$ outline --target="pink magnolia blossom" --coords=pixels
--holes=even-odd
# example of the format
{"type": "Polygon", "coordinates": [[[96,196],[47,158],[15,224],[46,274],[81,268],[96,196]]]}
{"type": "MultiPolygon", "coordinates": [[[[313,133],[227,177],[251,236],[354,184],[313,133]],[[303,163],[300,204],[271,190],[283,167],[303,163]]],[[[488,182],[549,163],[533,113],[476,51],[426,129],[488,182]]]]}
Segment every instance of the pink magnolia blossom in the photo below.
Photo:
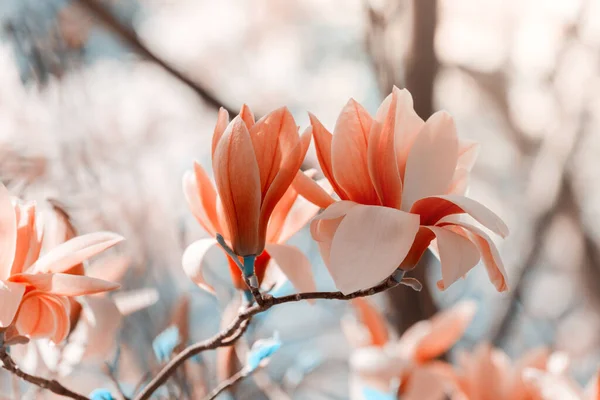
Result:
{"type": "Polygon", "coordinates": [[[499,217],[481,204],[465,196],[469,173],[477,154],[477,145],[459,142],[453,118],[446,112],[437,112],[425,122],[415,113],[410,92],[394,88],[392,93],[383,101],[374,119],[357,101],[350,100],[342,110],[332,134],[311,114],[311,123],[319,162],[324,174],[341,200],[334,203],[315,185],[304,179],[298,187],[302,195],[326,210],[315,218],[311,224],[312,237],[317,241],[324,260],[338,288],[345,293],[367,288],[387,278],[398,268],[411,270],[435,239],[441,262],[442,278],[438,285],[444,289],[464,275],[482,259],[492,282],[499,291],[507,290],[506,274],[495,245],[485,232],[461,216],[469,217],[504,238],[509,230],[499,217]]]}
{"type": "MultiPolygon", "coordinates": [[[[203,260],[210,249],[217,244],[215,237],[220,233],[238,256],[257,255],[253,271],[261,283],[272,258],[299,291],[310,291],[315,289],[309,261],[297,248],[283,244],[317,214],[319,208],[299,198],[297,190],[291,184],[299,170],[310,141],[310,131],[299,137],[296,125],[289,111],[284,108],[273,111],[255,123],[254,118],[248,107],[244,106],[238,116],[228,124],[228,116],[225,110],[220,110],[218,120],[213,139],[213,168],[215,172],[217,191],[214,187],[207,173],[197,162],[194,166],[194,171],[185,173],[183,180],[184,193],[192,213],[211,238],[198,240],[187,248],[183,257],[183,268],[196,284],[209,291],[215,292],[203,277],[203,260]]],[[[232,259],[228,257],[233,284],[240,289],[246,288],[240,269],[232,259]]]]}
{"type": "Polygon", "coordinates": [[[42,233],[39,223],[39,216],[34,203],[11,202],[11,198],[5,187],[0,185],[0,232],[2,239],[0,246],[0,329],[5,332],[5,340],[9,343],[19,337],[36,338],[49,338],[56,343],[61,342],[69,334],[71,323],[71,297],[116,290],[120,285],[107,281],[72,273],[72,268],[87,259],[122,241],[122,237],[109,232],[98,232],[73,238],[40,256],[42,245],[42,233]]]}

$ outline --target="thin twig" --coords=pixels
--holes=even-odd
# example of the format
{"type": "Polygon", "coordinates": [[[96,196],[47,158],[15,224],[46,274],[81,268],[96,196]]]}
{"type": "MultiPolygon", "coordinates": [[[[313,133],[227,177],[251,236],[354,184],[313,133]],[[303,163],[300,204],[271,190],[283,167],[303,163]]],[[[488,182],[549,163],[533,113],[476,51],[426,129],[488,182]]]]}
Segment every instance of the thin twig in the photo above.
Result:
{"type": "Polygon", "coordinates": [[[100,21],[114,32],[126,44],[135,51],[145,58],[157,64],[170,74],[192,89],[195,92],[211,106],[217,109],[223,107],[232,115],[237,114],[232,108],[228,107],[205,88],[196,83],[148,49],[141,41],[135,31],[129,27],[123,24],[108,10],[96,0],[78,0],[79,4],[89,11],[100,21]]]}
{"type": "Polygon", "coordinates": [[[346,294],[339,292],[310,292],[294,294],[280,297],[263,296],[263,305],[256,304],[251,306],[240,312],[235,320],[225,329],[210,339],[191,345],[172,359],[140,393],[134,400],[147,400],[159,387],[163,385],[176,370],[188,359],[204,351],[233,344],[244,332],[249,323],[249,320],[255,315],[265,311],[276,305],[293,302],[315,299],[342,300],[350,300],[355,298],[371,296],[397,286],[400,282],[392,276],[381,283],[371,288],[346,294]]]}
{"type": "Polygon", "coordinates": [[[57,380],[50,380],[32,375],[25,372],[20,369],[11,357],[4,346],[0,346],[0,359],[3,364],[3,368],[20,378],[42,389],[48,390],[58,395],[77,400],[89,400],[89,398],[87,397],[72,391],[63,386],[57,380]]]}
{"type": "Polygon", "coordinates": [[[252,374],[253,370],[251,370],[244,368],[238,372],[230,377],[230,378],[223,381],[204,398],[204,400],[213,400],[220,394],[245,378],[252,374]]]}

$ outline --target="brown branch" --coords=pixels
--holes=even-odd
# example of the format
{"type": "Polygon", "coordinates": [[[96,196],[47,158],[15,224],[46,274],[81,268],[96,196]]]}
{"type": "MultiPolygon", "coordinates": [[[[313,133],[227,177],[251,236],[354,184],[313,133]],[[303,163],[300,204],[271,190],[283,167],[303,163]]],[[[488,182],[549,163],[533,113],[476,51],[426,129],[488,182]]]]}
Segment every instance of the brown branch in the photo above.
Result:
{"type": "Polygon", "coordinates": [[[203,99],[207,103],[212,107],[217,108],[223,107],[232,115],[236,115],[236,111],[227,106],[212,93],[186,76],[180,71],[173,67],[146,47],[141,41],[135,31],[129,27],[123,24],[108,10],[96,0],[77,0],[79,4],[89,11],[95,17],[118,36],[125,44],[145,58],[157,64],[170,74],[189,87],[203,99]]]}
{"type": "Polygon", "coordinates": [[[89,398],[87,397],[72,391],[63,386],[57,380],[50,380],[32,375],[25,372],[20,369],[8,353],[6,347],[0,345],[0,359],[3,364],[3,368],[18,377],[42,389],[48,390],[58,395],[78,400],[89,400],[89,398]]]}
{"type": "Polygon", "coordinates": [[[186,360],[204,351],[233,344],[237,339],[243,335],[252,317],[257,314],[265,311],[276,305],[293,302],[315,299],[340,300],[349,300],[360,297],[364,297],[373,295],[395,287],[399,285],[399,281],[391,276],[381,283],[368,289],[362,290],[347,294],[339,292],[310,292],[294,294],[280,297],[275,297],[264,295],[262,305],[256,304],[247,308],[239,314],[235,320],[225,329],[210,339],[192,345],[185,349],[171,360],[144,389],[134,400],[148,400],[156,390],[165,383],[186,360]]]}
{"type": "Polygon", "coordinates": [[[204,398],[204,400],[214,400],[220,394],[226,390],[230,388],[245,378],[251,375],[255,371],[244,368],[238,372],[230,377],[230,378],[223,381],[204,398]]]}

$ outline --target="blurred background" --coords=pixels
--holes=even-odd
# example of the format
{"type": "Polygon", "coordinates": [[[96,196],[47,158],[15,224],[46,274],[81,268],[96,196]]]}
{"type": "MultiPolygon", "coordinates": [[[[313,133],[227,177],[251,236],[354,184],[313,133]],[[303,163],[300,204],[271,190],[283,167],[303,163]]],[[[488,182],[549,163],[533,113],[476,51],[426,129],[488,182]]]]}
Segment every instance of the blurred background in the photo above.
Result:
{"type": "MultiPolygon", "coordinates": [[[[417,111],[424,119],[438,109],[447,109],[456,119],[460,137],[481,142],[480,158],[473,171],[470,196],[483,202],[505,219],[512,231],[508,239],[498,244],[509,274],[510,292],[498,295],[481,267],[443,293],[435,288],[440,266],[429,256],[414,273],[427,284],[420,294],[402,286],[376,299],[399,334],[409,326],[463,299],[475,299],[481,307],[459,347],[468,348],[488,340],[515,357],[540,344],[567,352],[572,358],[572,373],[583,382],[593,374],[600,359],[600,224],[600,100],[600,0],[307,0],[303,1],[245,0],[1,0],[0,5],[0,177],[16,195],[34,199],[51,198],[61,202],[80,234],[106,228],[124,235],[128,241],[118,249],[133,261],[123,281],[126,288],[157,287],[160,302],[125,319],[119,342],[138,378],[158,368],[151,350],[153,338],[168,326],[174,309],[186,303],[191,341],[205,338],[217,331],[222,313],[234,294],[222,259],[216,253],[208,279],[221,287],[217,299],[196,288],[180,269],[181,254],[189,243],[205,235],[189,213],[181,191],[181,177],[195,159],[210,168],[209,147],[218,107],[223,106],[235,113],[246,102],[258,116],[286,104],[303,130],[308,124],[307,110],[316,114],[330,130],[345,102],[352,96],[372,113],[394,85],[411,90],[417,111]]],[[[347,348],[338,325],[346,304],[320,303],[316,307],[291,303],[256,319],[247,341],[280,332],[285,347],[264,374],[241,385],[235,398],[276,398],[284,392],[292,399],[347,399],[347,348]]],[[[315,247],[305,230],[291,240],[311,256],[320,289],[332,288],[315,247]]],[[[214,386],[214,354],[205,354],[201,364],[206,384],[214,386]]],[[[78,367],[76,374],[97,374],[98,366],[78,367]]],[[[305,167],[319,166],[312,149],[305,167]]]]}

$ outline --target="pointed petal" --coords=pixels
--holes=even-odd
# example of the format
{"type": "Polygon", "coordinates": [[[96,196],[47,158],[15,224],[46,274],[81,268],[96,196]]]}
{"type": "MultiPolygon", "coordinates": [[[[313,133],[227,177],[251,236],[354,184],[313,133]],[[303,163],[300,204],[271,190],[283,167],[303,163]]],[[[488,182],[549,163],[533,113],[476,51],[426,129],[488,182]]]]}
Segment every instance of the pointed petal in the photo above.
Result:
{"type": "Polygon", "coordinates": [[[402,179],[404,180],[407,160],[411,148],[417,136],[425,124],[425,123],[419,116],[414,109],[413,100],[409,91],[405,89],[399,89],[394,86],[393,91],[398,99],[396,107],[395,142],[396,154],[398,163],[398,167],[402,179]]]}
{"type": "Polygon", "coordinates": [[[5,282],[0,280],[0,329],[8,327],[12,322],[17,312],[25,291],[25,285],[11,282],[5,282]]]}
{"type": "Polygon", "coordinates": [[[397,158],[395,144],[395,133],[397,96],[394,92],[389,104],[382,104],[377,114],[377,118],[373,123],[369,137],[368,150],[368,167],[371,180],[380,200],[383,206],[400,209],[402,201],[402,183],[400,173],[398,169],[397,158]]]}
{"type": "Polygon", "coordinates": [[[5,280],[9,277],[15,254],[17,238],[17,227],[16,214],[8,191],[4,185],[0,182],[0,269],[0,280],[5,280]]]}
{"type": "Polygon", "coordinates": [[[57,273],[38,273],[33,275],[29,274],[19,274],[11,277],[11,282],[25,283],[34,287],[40,291],[61,296],[78,296],[87,295],[110,291],[118,289],[121,286],[115,283],[85,276],[57,273]]]}
{"type": "Polygon", "coordinates": [[[412,146],[407,159],[404,181],[403,196],[403,210],[409,210],[415,201],[429,196],[445,194],[449,186],[457,166],[458,154],[458,141],[455,124],[451,116],[445,112],[437,112],[429,118],[421,131],[417,136],[412,146]]]}
{"type": "Polygon", "coordinates": [[[459,220],[456,216],[445,217],[441,226],[450,225],[457,225],[466,229],[469,237],[478,248],[480,252],[490,280],[499,292],[508,290],[507,282],[508,282],[506,271],[499,253],[494,243],[488,235],[480,229],[475,226],[459,220]]]}
{"type": "Polygon", "coordinates": [[[316,285],[313,277],[311,265],[306,256],[296,247],[282,244],[267,244],[266,249],[278,265],[281,270],[300,293],[305,292],[312,292],[316,290],[316,285]]]}
{"type": "Polygon", "coordinates": [[[447,288],[473,268],[480,261],[480,254],[475,244],[463,236],[446,228],[427,226],[436,236],[440,259],[442,272],[442,280],[437,284],[442,290],[447,288]]]}
{"type": "Polygon", "coordinates": [[[248,130],[250,130],[255,123],[255,118],[253,113],[249,107],[245,104],[243,104],[240,111],[239,115],[247,126],[248,130]]]}
{"type": "Polygon", "coordinates": [[[108,231],[92,233],[76,237],[63,243],[52,249],[47,253],[36,261],[26,272],[32,274],[39,273],[64,272],[70,268],[111,247],[125,239],[121,236],[108,231]]]}
{"type": "Polygon", "coordinates": [[[410,212],[421,215],[421,225],[434,225],[441,219],[449,215],[467,213],[484,226],[502,237],[506,237],[509,233],[508,227],[496,214],[480,203],[467,197],[456,195],[445,195],[441,196],[432,196],[418,200],[412,207],[410,212]]]}
{"type": "Polygon", "coordinates": [[[14,274],[23,272],[24,266],[30,252],[30,248],[35,247],[35,240],[37,239],[37,235],[35,223],[35,203],[29,203],[23,204],[17,203],[15,207],[17,222],[17,233],[16,248],[10,274],[14,274]]]}
{"type": "Polygon", "coordinates": [[[294,187],[290,186],[286,191],[274,208],[270,219],[269,220],[267,228],[267,235],[266,239],[267,243],[277,243],[280,236],[281,230],[289,213],[298,197],[298,194],[294,187]]]}
{"type": "Polygon", "coordinates": [[[372,118],[360,104],[351,99],[342,110],[335,127],[331,147],[331,159],[334,177],[336,181],[348,196],[358,203],[365,204],[379,204],[379,200],[370,178],[367,157],[367,146],[372,123],[372,118]]]}
{"type": "Polygon", "coordinates": [[[212,294],[215,294],[215,289],[206,282],[203,276],[203,260],[206,255],[213,247],[217,245],[217,241],[211,237],[206,239],[201,239],[193,243],[187,247],[182,257],[182,263],[183,269],[187,276],[202,289],[212,294]]]}
{"type": "MultiPolygon", "coordinates": [[[[217,122],[213,134],[211,152],[212,158],[214,162],[215,156],[215,152],[218,144],[221,138],[229,123],[229,115],[227,111],[222,107],[218,111],[217,122]]],[[[214,165],[213,163],[213,169],[214,165]]]]}
{"type": "Polygon", "coordinates": [[[364,298],[357,298],[352,300],[352,304],[355,308],[358,314],[358,316],[363,325],[367,328],[370,336],[370,345],[375,346],[382,347],[388,343],[389,339],[388,326],[386,320],[376,307],[368,300],[364,298]]]}
{"type": "Polygon", "coordinates": [[[334,177],[332,163],[332,135],[321,123],[315,116],[309,113],[313,136],[315,141],[315,147],[318,160],[324,175],[331,184],[334,190],[342,200],[349,200],[348,196],[335,179],[334,177]]]}
{"type": "Polygon", "coordinates": [[[257,160],[254,153],[251,139],[245,123],[237,116],[229,125],[225,131],[216,149],[214,159],[216,184],[222,203],[234,251],[241,256],[256,254],[259,246],[258,229],[261,199],[260,188],[260,177],[257,160]]]}
{"type": "Polygon", "coordinates": [[[287,216],[279,236],[278,243],[284,243],[309,223],[317,214],[319,210],[319,207],[303,199],[298,198],[287,216]]]}
{"type": "Polygon", "coordinates": [[[204,229],[213,237],[220,230],[216,207],[217,194],[208,176],[202,167],[196,162],[194,164],[194,172],[186,171],[183,178],[183,188],[185,197],[189,207],[195,217],[204,229]]]}
{"type": "Polygon", "coordinates": [[[419,219],[417,215],[407,213],[387,207],[357,205],[348,212],[339,225],[333,237],[329,270],[336,285],[341,292],[347,293],[371,287],[389,277],[398,267],[409,251],[419,228],[419,219]]]}
{"type": "Polygon", "coordinates": [[[310,178],[302,171],[298,171],[292,185],[297,192],[304,198],[321,208],[326,208],[335,201],[319,184],[310,178]]]}
{"type": "Polygon", "coordinates": [[[431,329],[429,333],[420,340],[415,352],[415,358],[420,362],[424,362],[432,360],[446,352],[461,339],[472,320],[476,312],[477,308],[476,303],[469,301],[464,301],[438,314],[431,319],[431,329]]]}

